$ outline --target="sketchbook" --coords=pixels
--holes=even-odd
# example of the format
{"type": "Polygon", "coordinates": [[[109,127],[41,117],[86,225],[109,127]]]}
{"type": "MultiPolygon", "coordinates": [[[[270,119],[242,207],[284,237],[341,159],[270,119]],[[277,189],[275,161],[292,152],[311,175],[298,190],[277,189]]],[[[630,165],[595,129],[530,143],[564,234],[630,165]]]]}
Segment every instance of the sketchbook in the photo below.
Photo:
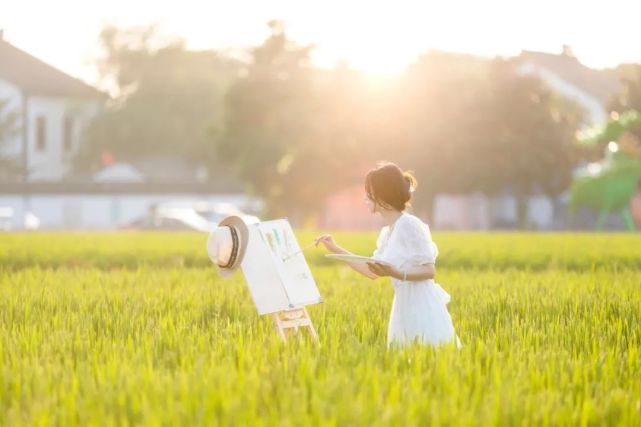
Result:
{"type": "Polygon", "coordinates": [[[375,263],[380,264],[386,266],[393,266],[390,263],[370,257],[361,256],[357,255],[345,254],[327,254],[326,257],[328,258],[340,260],[349,263],[360,263],[358,264],[375,263]]]}

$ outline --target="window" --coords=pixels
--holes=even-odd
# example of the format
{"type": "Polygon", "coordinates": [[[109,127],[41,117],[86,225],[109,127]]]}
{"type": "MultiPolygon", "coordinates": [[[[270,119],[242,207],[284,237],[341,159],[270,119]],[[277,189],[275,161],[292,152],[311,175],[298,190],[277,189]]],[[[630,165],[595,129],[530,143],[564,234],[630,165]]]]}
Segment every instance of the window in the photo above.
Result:
{"type": "Polygon", "coordinates": [[[66,152],[70,152],[73,148],[73,132],[74,122],[72,117],[67,116],[64,118],[63,129],[63,150],[66,152]]]}
{"type": "Polygon", "coordinates": [[[36,148],[40,151],[44,151],[46,147],[46,120],[44,116],[38,116],[36,122],[36,148]]]}

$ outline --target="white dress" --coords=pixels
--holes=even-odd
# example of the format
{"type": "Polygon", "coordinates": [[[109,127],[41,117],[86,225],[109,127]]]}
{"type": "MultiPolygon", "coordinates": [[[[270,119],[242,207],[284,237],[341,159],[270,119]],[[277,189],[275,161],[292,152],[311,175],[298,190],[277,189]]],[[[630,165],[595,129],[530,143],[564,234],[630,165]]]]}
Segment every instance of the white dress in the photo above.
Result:
{"type": "MultiPolygon", "coordinates": [[[[461,342],[455,333],[451,318],[446,306],[450,300],[450,295],[432,279],[420,281],[407,281],[391,278],[395,291],[388,329],[388,346],[409,344],[413,341],[431,345],[437,345],[454,341],[459,348],[461,342]]],[[[427,263],[434,263],[438,254],[438,250],[431,237],[429,227],[418,218],[408,213],[403,213],[392,226],[383,227],[379,235],[373,257],[392,264],[401,271],[427,263]]]]}

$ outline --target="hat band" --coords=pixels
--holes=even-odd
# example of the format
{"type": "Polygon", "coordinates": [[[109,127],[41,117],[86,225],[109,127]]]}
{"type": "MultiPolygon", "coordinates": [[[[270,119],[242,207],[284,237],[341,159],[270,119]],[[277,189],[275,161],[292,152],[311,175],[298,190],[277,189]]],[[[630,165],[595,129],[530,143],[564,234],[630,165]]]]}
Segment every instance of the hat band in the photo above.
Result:
{"type": "Polygon", "coordinates": [[[232,251],[229,259],[227,263],[223,265],[218,264],[219,267],[224,268],[229,268],[234,265],[238,256],[239,248],[238,237],[236,229],[233,226],[225,225],[230,229],[232,238],[232,251]]]}

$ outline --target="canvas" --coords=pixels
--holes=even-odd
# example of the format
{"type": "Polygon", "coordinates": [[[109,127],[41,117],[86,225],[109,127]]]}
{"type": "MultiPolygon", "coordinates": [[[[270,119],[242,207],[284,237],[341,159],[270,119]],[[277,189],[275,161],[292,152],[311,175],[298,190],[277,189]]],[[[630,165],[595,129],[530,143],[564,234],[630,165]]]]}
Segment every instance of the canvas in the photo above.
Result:
{"type": "Polygon", "coordinates": [[[249,225],[249,241],[246,253],[241,266],[247,284],[259,314],[266,314],[304,306],[321,302],[321,297],[310,269],[297,241],[289,222],[286,218],[249,225]]]}

